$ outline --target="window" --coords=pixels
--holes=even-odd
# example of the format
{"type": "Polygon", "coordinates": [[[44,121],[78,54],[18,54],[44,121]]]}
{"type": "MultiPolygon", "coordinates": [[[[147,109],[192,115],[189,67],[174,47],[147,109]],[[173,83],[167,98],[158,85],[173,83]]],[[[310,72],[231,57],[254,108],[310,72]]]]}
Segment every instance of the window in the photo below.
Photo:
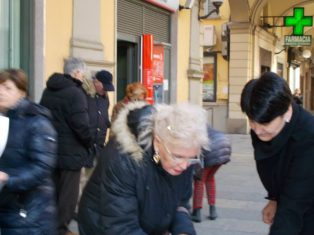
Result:
{"type": "Polygon", "coordinates": [[[20,67],[20,1],[0,0],[0,54],[3,55],[0,59],[0,69],[11,67],[20,67]]]}
{"type": "Polygon", "coordinates": [[[216,89],[217,85],[215,84],[217,83],[216,78],[216,54],[205,53],[204,55],[203,70],[204,77],[203,78],[203,92],[202,90],[203,98],[203,102],[215,102],[216,100],[216,89]]]}
{"type": "Polygon", "coordinates": [[[28,84],[29,85],[28,89],[30,98],[34,98],[34,53],[33,55],[34,47],[33,43],[34,41],[33,34],[34,36],[34,19],[33,21],[34,13],[34,0],[0,0],[0,55],[1,53],[0,62],[0,69],[13,68],[20,68],[24,70],[28,76],[29,79],[28,84]]]}

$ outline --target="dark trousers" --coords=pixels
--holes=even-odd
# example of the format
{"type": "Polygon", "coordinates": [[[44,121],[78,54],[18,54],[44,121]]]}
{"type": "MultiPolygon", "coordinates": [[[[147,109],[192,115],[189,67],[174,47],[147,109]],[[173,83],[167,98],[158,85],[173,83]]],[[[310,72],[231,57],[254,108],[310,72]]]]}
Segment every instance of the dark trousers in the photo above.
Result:
{"type": "Polygon", "coordinates": [[[72,219],[73,219],[79,195],[80,178],[81,170],[73,171],[60,169],[56,169],[54,177],[56,188],[56,195],[58,214],[58,235],[65,235],[66,232],[69,231],[68,226],[72,219]]]}

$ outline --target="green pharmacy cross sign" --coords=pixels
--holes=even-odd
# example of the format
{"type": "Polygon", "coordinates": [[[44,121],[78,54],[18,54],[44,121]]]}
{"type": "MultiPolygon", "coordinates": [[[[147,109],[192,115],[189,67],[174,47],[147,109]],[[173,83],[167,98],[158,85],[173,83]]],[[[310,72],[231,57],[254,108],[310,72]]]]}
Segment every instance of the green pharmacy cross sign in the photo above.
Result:
{"type": "Polygon", "coordinates": [[[288,16],[284,17],[284,26],[289,26],[293,27],[293,35],[299,36],[303,35],[304,31],[304,27],[311,27],[313,24],[313,17],[311,16],[304,16],[304,8],[299,7],[295,7],[297,8],[294,8],[294,12],[293,16],[288,16]]]}

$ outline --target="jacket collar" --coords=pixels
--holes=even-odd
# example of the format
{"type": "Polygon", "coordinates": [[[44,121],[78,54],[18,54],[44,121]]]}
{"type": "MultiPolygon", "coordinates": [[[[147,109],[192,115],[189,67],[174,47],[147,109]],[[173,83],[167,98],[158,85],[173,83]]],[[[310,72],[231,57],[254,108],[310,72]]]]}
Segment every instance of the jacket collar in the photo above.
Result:
{"type": "Polygon", "coordinates": [[[251,130],[252,143],[254,147],[255,159],[256,160],[260,160],[265,159],[271,157],[275,155],[279,152],[281,151],[281,149],[285,147],[290,139],[295,137],[293,134],[294,130],[297,126],[298,120],[299,120],[300,112],[301,107],[293,102],[292,104],[293,112],[290,122],[285,124],[284,128],[283,128],[279,134],[270,141],[266,142],[260,140],[255,133],[251,130]]]}

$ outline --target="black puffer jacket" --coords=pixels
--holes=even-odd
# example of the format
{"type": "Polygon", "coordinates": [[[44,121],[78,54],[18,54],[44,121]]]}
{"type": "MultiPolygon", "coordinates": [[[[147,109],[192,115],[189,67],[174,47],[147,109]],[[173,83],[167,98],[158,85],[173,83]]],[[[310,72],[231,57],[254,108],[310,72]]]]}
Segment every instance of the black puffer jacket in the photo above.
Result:
{"type": "MultiPolygon", "coordinates": [[[[162,167],[154,162],[152,158],[154,150],[151,148],[146,149],[137,142],[137,137],[139,132],[144,132],[153,126],[148,125],[144,128],[138,128],[139,122],[144,122],[144,120],[136,115],[129,114],[130,110],[135,108],[140,109],[142,113],[149,116],[149,106],[143,109],[140,108],[145,104],[142,103],[142,106],[130,105],[120,112],[118,118],[114,124],[114,137],[109,141],[101,155],[100,161],[96,167],[92,176],[84,190],[80,203],[78,220],[79,220],[80,235],[142,235],[147,234],[156,235],[160,235],[167,231],[174,235],[183,234],[192,235],[196,234],[188,213],[176,209],[181,206],[186,208],[192,193],[191,187],[192,183],[192,169],[190,168],[178,176],[169,175],[162,167]],[[124,121],[119,122],[121,116],[126,115],[124,121]]],[[[145,137],[152,139],[151,135],[145,137]]]]}
{"type": "Polygon", "coordinates": [[[58,162],[57,167],[62,169],[71,170],[78,170],[85,166],[88,161],[88,150],[92,145],[92,139],[89,125],[88,108],[86,95],[82,88],[82,84],[79,80],[75,79],[68,75],[58,74],[56,73],[51,76],[47,82],[47,87],[44,91],[40,104],[46,107],[51,111],[53,118],[53,123],[58,133],[58,162]]]}
{"type": "Polygon", "coordinates": [[[56,212],[54,200],[55,195],[51,175],[56,162],[56,153],[57,149],[56,142],[56,133],[48,118],[50,116],[49,111],[42,107],[34,104],[26,100],[22,100],[14,110],[10,110],[7,114],[10,120],[8,140],[5,150],[0,159],[0,171],[6,172],[9,176],[9,180],[0,193],[0,226],[2,235],[11,234],[56,235],[56,229],[55,222],[56,212]]]}
{"type": "Polygon", "coordinates": [[[217,165],[225,164],[230,161],[231,149],[231,145],[230,141],[227,136],[223,133],[216,130],[210,127],[208,127],[208,134],[209,138],[211,141],[211,146],[209,151],[205,150],[203,150],[202,154],[204,158],[204,167],[209,167],[217,165]]]}

